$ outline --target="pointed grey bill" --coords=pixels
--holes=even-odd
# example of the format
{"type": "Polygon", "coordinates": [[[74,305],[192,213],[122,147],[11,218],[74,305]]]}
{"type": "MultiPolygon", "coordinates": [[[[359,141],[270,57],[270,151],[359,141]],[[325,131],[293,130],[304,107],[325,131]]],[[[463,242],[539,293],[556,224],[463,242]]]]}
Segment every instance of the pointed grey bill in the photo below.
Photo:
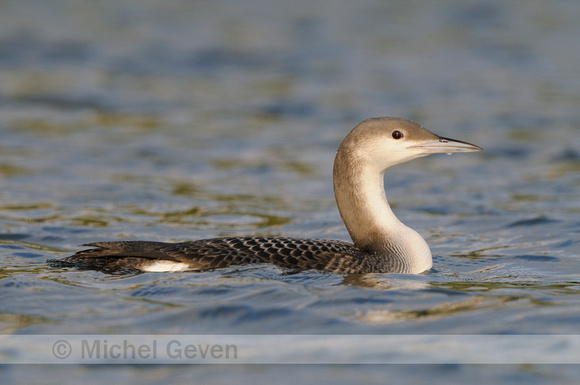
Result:
{"type": "Polygon", "coordinates": [[[415,148],[424,150],[425,154],[445,153],[452,154],[450,153],[471,152],[483,151],[483,148],[473,144],[449,138],[439,137],[439,139],[426,142],[409,146],[408,148],[415,148]]]}

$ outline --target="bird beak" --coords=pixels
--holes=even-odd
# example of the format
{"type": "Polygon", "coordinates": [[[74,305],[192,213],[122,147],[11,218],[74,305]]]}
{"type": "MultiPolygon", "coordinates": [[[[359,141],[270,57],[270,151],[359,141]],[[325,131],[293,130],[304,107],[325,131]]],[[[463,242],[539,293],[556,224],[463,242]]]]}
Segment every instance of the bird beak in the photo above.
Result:
{"type": "Polygon", "coordinates": [[[465,142],[443,137],[439,137],[439,139],[425,142],[409,146],[408,148],[420,149],[424,151],[425,154],[445,153],[452,154],[450,153],[471,152],[475,152],[484,150],[481,147],[465,142]]]}

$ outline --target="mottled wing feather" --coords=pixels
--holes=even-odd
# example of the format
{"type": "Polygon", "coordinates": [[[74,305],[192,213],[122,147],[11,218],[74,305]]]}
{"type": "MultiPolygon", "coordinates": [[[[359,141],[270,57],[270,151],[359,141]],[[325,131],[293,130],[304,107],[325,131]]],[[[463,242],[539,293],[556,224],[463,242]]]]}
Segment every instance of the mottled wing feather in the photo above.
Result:
{"type": "Polygon", "coordinates": [[[287,238],[234,237],[230,238],[215,238],[183,243],[172,243],[133,241],[91,243],[86,245],[94,248],[77,252],[75,255],[59,260],[48,261],[53,265],[64,266],[77,266],[107,271],[126,269],[146,270],[145,267],[155,261],[167,261],[186,264],[190,270],[204,270],[244,264],[271,263],[286,268],[307,270],[312,269],[341,273],[387,272],[392,269],[387,264],[388,260],[363,252],[350,243],[324,240],[287,238]]]}

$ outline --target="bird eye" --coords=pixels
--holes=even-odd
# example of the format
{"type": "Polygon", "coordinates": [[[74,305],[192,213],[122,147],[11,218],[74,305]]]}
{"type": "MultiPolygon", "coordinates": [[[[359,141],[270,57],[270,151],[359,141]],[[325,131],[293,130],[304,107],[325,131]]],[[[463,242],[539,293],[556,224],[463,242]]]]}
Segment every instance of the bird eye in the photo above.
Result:
{"type": "Polygon", "coordinates": [[[398,130],[396,130],[392,132],[392,137],[395,139],[400,139],[404,136],[402,132],[398,130]]]}

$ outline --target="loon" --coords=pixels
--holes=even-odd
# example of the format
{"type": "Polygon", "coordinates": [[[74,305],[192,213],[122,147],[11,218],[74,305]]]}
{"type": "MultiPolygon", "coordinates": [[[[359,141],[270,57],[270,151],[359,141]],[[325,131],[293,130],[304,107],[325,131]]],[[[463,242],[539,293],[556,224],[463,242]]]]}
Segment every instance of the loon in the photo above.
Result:
{"type": "Polygon", "coordinates": [[[286,237],[228,237],[204,239],[189,242],[173,243],[142,241],[120,241],[91,243],[83,245],[92,247],[60,260],[48,260],[48,264],[54,267],[76,267],[111,272],[126,270],[153,272],[199,271],[243,264],[271,263],[284,268],[298,270],[308,270],[312,269],[343,274],[389,273],[418,274],[432,269],[432,256],[426,241],[414,230],[406,226],[395,216],[388,203],[384,187],[384,173],[390,167],[417,158],[437,153],[454,153],[482,151],[481,147],[465,142],[438,136],[412,121],[401,118],[382,117],[364,120],[349,133],[340,145],[335,158],[333,172],[334,191],[338,209],[353,243],[331,240],[290,238],[286,237]]]}

